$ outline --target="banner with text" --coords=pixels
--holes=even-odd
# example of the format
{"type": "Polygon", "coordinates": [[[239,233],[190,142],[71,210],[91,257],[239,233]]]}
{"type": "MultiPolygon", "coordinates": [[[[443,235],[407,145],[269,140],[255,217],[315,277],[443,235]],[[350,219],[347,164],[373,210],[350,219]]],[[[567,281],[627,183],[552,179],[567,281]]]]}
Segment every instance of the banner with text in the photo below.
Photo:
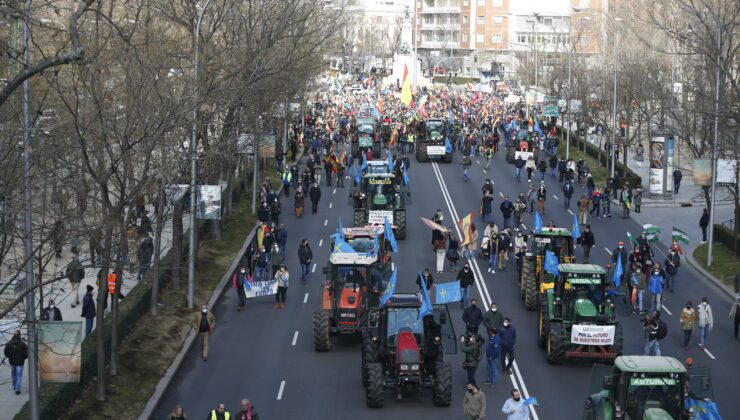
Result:
{"type": "Polygon", "coordinates": [[[579,345],[614,345],[615,325],[573,325],[571,333],[571,343],[579,345]]]}
{"type": "Polygon", "coordinates": [[[245,284],[245,293],[247,299],[257,297],[274,295],[277,293],[278,281],[276,280],[271,280],[269,281],[249,282],[249,289],[245,284]]]}

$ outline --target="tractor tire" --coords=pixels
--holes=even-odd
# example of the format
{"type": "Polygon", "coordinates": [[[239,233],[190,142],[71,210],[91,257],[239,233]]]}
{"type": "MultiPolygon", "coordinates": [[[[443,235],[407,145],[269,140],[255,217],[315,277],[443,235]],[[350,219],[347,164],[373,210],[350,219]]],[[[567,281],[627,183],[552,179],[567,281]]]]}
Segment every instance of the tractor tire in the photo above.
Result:
{"type": "Polygon", "coordinates": [[[406,239],[406,212],[402,209],[398,209],[400,210],[395,210],[393,215],[394,219],[394,224],[396,227],[395,234],[395,238],[401,240],[406,239]]]}
{"type": "Polygon", "coordinates": [[[384,380],[383,371],[381,363],[368,363],[366,369],[367,375],[366,398],[366,405],[371,408],[378,408],[383,406],[385,390],[384,387],[384,380]]]}
{"type": "Polygon", "coordinates": [[[433,402],[434,406],[442,407],[443,406],[450,406],[452,394],[452,374],[450,364],[447,362],[439,362],[436,367],[436,372],[434,380],[433,395],[433,402]]]}
{"type": "Polygon", "coordinates": [[[515,161],[515,157],[516,147],[512,145],[506,147],[506,161],[509,163],[514,163],[515,161]]]}
{"type": "Polygon", "coordinates": [[[353,215],[353,225],[356,227],[362,227],[366,225],[366,213],[364,209],[355,209],[353,215]]]}
{"type": "Polygon", "coordinates": [[[367,386],[368,379],[367,378],[367,365],[370,363],[376,363],[378,358],[376,345],[372,342],[370,334],[363,333],[362,338],[362,376],[363,386],[367,386]]]}
{"type": "Polygon", "coordinates": [[[563,324],[559,322],[552,322],[550,325],[547,344],[547,361],[552,364],[561,364],[565,358],[565,353],[568,341],[568,339],[565,335],[565,330],[563,324]]]}
{"type": "Polygon", "coordinates": [[[323,352],[329,351],[331,349],[330,318],[330,312],[325,310],[317,309],[313,315],[313,325],[314,347],[316,351],[323,352]]]}
{"type": "Polygon", "coordinates": [[[525,256],[523,259],[522,268],[520,275],[520,296],[523,301],[525,297],[526,283],[525,279],[531,276],[532,268],[531,263],[532,265],[531,259],[525,256]]]}
{"type": "Polygon", "coordinates": [[[417,162],[429,162],[429,157],[427,153],[426,143],[418,143],[416,149],[416,158],[417,162]]]}
{"type": "Polygon", "coordinates": [[[623,352],[623,330],[621,324],[615,324],[615,330],[614,343],[612,347],[612,352],[616,353],[617,356],[621,356],[623,352]]]}
{"type": "Polygon", "coordinates": [[[539,301],[538,332],[538,344],[540,348],[545,348],[547,339],[549,332],[549,310],[547,301],[546,297],[542,297],[539,301]]]}
{"type": "MultiPolygon", "coordinates": [[[[538,297],[537,282],[536,276],[530,271],[528,276],[523,278],[525,288],[524,292],[525,308],[529,311],[534,310],[536,306],[538,297]]],[[[522,271],[524,272],[524,268],[522,271]]]]}

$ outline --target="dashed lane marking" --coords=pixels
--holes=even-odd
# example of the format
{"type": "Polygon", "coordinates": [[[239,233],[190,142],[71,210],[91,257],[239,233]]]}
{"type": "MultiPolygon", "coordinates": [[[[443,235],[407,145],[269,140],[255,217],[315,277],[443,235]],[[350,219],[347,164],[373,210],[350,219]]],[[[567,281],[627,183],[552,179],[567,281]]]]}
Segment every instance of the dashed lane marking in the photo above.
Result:
{"type": "Polygon", "coordinates": [[[330,210],[333,206],[333,203],[330,202],[329,206],[330,210]]]}
{"type": "Polygon", "coordinates": [[[557,196],[553,194],[553,198],[556,200],[559,200],[557,196]]]}
{"type": "Polygon", "coordinates": [[[319,243],[319,247],[321,247],[323,244],[323,239],[320,239],[319,243]]]}
{"type": "Polygon", "coordinates": [[[500,190],[499,192],[500,195],[503,199],[504,196],[502,192],[500,190]]]}
{"type": "Polygon", "coordinates": [[[609,248],[604,247],[605,250],[610,256],[614,254],[608,249],[609,248]]]}
{"type": "Polygon", "coordinates": [[[315,272],[316,267],[316,263],[314,263],[312,269],[312,273],[315,272]]]}
{"type": "Polygon", "coordinates": [[[521,226],[524,227],[522,228],[526,230],[527,228],[525,224],[521,223],[521,226]]]}
{"type": "Polygon", "coordinates": [[[308,298],[309,294],[310,293],[305,293],[303,302],[304,304],[307,303],[308,298]]]}
{"type": "Polygon", "coordinates": [[[292,342],[292,346],[294,346],[296,345],[299,333],[299,331],[295,331],[294,334],[292,342]]]}
{"type": "Polygon", "coordinates": [[[667,313],[667,314],[672,316],[672,312],[671,312],[666,308],[667,307],[661,304],[662,309],[667,313]]]}
{"type": "Polygon", "coordinates": [[[704,351],[711,359],[716,360],[716,358],[708,349],[704,348],[703,349],[704,351]]]}
{"type": "Polygon", "coordinates": [[[324,226],[327,226],[328,222],[328,219],[325,219],[324,224],[324,226]]]}
{"type": "Polygon", "coordinates": [[[286,381],[281,381],[280,387],[277,396],[277,400],[281,400],[282,398],[283,393],[286,381]]]}
{"type": "Polygon", "coordinates": [[[336,188],[333,189],[333,194],[336,194],[336,188]]]}
{"type": "Polygon", "coordinates": [[[574,214],[569,208],[568,211],[571,215],[575,215],[574,214]]]}

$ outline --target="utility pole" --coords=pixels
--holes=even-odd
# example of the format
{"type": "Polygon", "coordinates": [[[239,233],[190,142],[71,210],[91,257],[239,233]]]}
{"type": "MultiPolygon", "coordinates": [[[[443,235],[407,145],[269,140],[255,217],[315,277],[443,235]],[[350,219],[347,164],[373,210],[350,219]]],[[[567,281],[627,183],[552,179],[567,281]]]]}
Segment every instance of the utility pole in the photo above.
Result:
{"type": "MultiPolygon", "coordinates": [[[[24,206],[24,246],[26,298],[26,320],[28,349],[29,379],[29,400],[31,420],[40,420],[38,393],[38,381],[37,336],[35,311],[33,252],[32,233],[33,233],[32,212],[31,169],[31,155],[30,116],[29,112],[30,96],[30,89],[29,78],[23,81],[22,92],[23,134],[23,154],[24,168],[23,172],[24,206]]],[[[25,0],[23,20],[24,24],[23,38],[24,46],[24,59],[23,64],[24,72],[28,72],[28,65],[30,61],[30,24],[31,0],[25,0]]]]}
{"type": "MultiPolygon", "coordinates": [[[[573,49],[572,36],[572,12],[569,17],[569,21],[568,44],[569,48],[568,59],[568,95],[566,104],[567,120],[566,149],[566,162],[569,158],[570,135],[571,127],[571,111],[570,107],[572,99],[572,53],[573,49]]],[[[584,141],[586,139],[581,139],[584,141]]]]}
{"type": "Polygon", "coordinates": [[[613,44],[613,99],[612,122],[611,169],[610,173],[612,179],[614,179],[615,173],[616,140],[617,128],[617,115],[616,117],[617,109],[617,38],[618,36],[616,20],[613,20],[614,25],[613,44]]]}
{"type": "Polygon", "coordinates": [[[707,260],[707,266],[711,266],[712,262],[714,221],[716,190],[717,151],[718,133],[719,112],[721,65],[721,22],[719,10],[716,12],[717,24],[717,46],[716,69],[715,92],[715,107],[714,111],[715,115],[712,154],[712,173],[711,186],[710,213],[707,260]]]}

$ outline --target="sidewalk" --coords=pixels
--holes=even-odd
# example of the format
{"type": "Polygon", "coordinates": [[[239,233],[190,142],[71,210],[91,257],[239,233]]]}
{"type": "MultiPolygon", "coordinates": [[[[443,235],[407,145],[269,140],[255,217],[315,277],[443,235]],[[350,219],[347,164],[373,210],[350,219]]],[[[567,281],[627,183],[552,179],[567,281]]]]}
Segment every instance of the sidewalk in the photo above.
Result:
{"type": "MultiPolygon", "coordinates": [[[[99,266],[85,268],[85,276],[79,288],[79,296],[80,304],[73,309],[71,305],[76,301],[71,286],[67,279],[61,280],[52,286],[44,287],[45,302],[47,306],[52,300],[60,310],[64,321],[79,321],[84,323],[84,318],[81,317],[81,303],[88,284],[95,288],[94,294],[97,298],[97,274],[100,268],[99,266]]],[[[24,366],[24,375],[22,383],[22,391],[20,395],[15,395],[11,387],[11,375],[9,366],[0,366],[0,383],[5,390],[0,393],[0,407],[3,407],[3,418],[12,418],[21,409],[28,399],[28,366],[24,366]]],[[[0,344],[4,345],[11,337],[13,332],[21,324],[19,319],[2,319],[0,323],[0,344]]],[[[54,260],[48,267],[47,271],[56,275],[63,273],[67,265],[72,260],[72,254],[68,247],[64,247],[62,258],[54,260]]],[[[172,220],[166,220],[162,233],[161,255],[166,255],[172,244],[172,220]]],[[[137,271],[124,269],[123,274],[124,280],[121,286],[121,291],[125,296],[137,283],[137,271]]],[[[89,251],[85,244],[81,246],[80,261],[84,264],[89,263],[89,251]]],[[[186,235],[190,226],[190,219],[188,214],[183,214],[183,231],[186,235]]],[[[148,211],[153,214],[152,206],[147,206],[148,211]]],[[[123,305],[127,304],[125,299],[119,302],[123,305]]],[[[110,304],[105,314],[110,313],[110,304]]],[[[11,293],[14,288],[10,287],[11,293]]]]}

